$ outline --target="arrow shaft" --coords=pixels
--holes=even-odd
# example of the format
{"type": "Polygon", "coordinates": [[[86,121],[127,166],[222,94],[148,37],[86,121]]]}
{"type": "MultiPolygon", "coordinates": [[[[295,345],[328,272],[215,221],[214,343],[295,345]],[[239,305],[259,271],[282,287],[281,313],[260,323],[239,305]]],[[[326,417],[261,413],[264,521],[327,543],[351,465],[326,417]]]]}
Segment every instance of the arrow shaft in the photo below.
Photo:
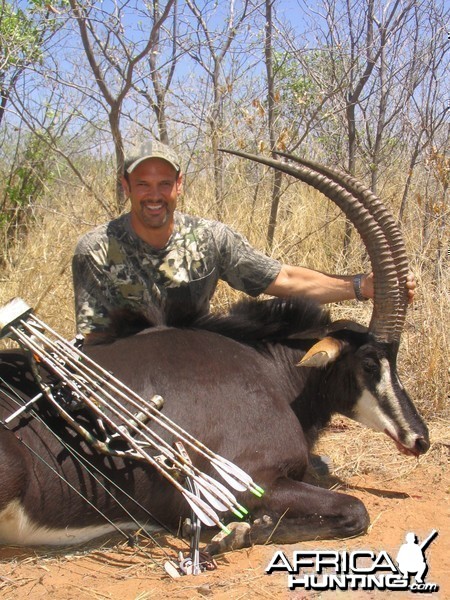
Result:
{"type": "MultiPolygon", "coordinates": [[[[102,374],[102,390],[105,383],[139,410],[146,408],[151,412],[147,415],[169,432],[178,437],[191,448],[212,462],[212,458],[222,464],[223,470],[227,472],[229,476],[226,480],[231,486],[240,491],[244,491],[239,482],[244,484],[244,489],[249,489],[255,494],[251,477],[234,464],[213,452],[198,440],[159,411],[153,404],[146,401],[105,370],[75,347],[70,347],[65,356],[73,367],[80,370],[80,363],[71,357],[75,356],[86,361],[102,374]],[[121,392],[124,388],[128,394],[121,392]]],[[[47,329],[56,337],[66,349],[67,341],[50,328],[47,329]]],[[[97,373],[82,363],[83,367],[87,369],[87,373],[83,371],[83,375],[98,377],[97,373]]],[[[38,336],[40,331],[33,329],[32,333],[38,336]]],[[[46,325],[38,320],[40,326],[45,327],[46,325]]],[[[43,342],[49,342],[43,335],[43,342]]],[[[23,325],[27,325],[24,321],[23,325]]]]}
{"type": "MultiPolygon", "coordinates": [[[[171,446],[162,438],[154,432],[144,423],[135,424],[133,413],[126,408],[112,395],[105,391],[104,387],[100,385],[89,377],[88,382],[93,389],[81,380],[76,380],[75,390],[84,389],[90,395],[94,396],[98,404],[109,410],[123,422],[126,426],[142,436],[144,441],[164,454],[176,467],[187,475],[195,479],[204,494],[217,510],[231,510],[240,508],[236,500],[231,494],[225,496],[224,492],[225,488],[221,489],[213,479],[208,480],[204,479],[203,474],[180,452],[175,452],[171,446]],[[107,397],[107,403],[102,395],[107,397]],[[131,420],[127,420],[123,413],[131,420]],[[188,461],[189,467],[185,466],[188,461]]],[[[87,374],[79,366],[78,361],[74,361],[71,355],[61,352],[57,349],[52,348],[69,366],[83,376],[87,374]]],[[[58,375],[68,380],[74,375],[61,365],[61,371],[58,375]]],[[[37,331],[32,332],[42,342],[46,341],[45,337],[37,331]]],[[[105,420],[106,415],[101,411],[95,411],[105,420]]],[[[50,358],[46,352],[45,356],[47,363],[50,358]]],[[[84,396],[84,401],[88,402],[88,398],[84,396]]],[[[143,407],[137,404],[137,408],[143,407]]],[[[107,420],[110,424],[112,421],[107,420]]]]}

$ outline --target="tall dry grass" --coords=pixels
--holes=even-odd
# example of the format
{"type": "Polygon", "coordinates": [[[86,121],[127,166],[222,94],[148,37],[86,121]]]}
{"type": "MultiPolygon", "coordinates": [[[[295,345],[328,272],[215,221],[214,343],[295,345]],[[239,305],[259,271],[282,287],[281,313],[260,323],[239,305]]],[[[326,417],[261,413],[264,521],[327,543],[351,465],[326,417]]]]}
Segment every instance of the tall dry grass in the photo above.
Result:
{"type": "MultiPolygon", "coordinates": [[[[11,297],[20,296],[36,310],[43,319],[69,339],[75,334],[75,327],[71,273],[71,256],[77,240],[84,232],[109,219],[105,210],[86,192],[63,186],[48,195],[42,203],[34,208],[34,225],[25,239],[18,240],[0,273],[0,304],[6,303],[11,297]]],[[[404,236],[411,264],[419,285],[414,305],[409,309],[400,351],[399,366],[402,379],[419,409],[426,418],[448,416],[449,396],[449,352],[450,278],[448,261],[442,267],[440,277],[436,278],[433,246],[423,252],[418,242],[420,214],[409,214],[404,236]]],[[[332,273],[352,273],[369,270],[370,266],[358,236],[353,237],[348,262],[344,263],[342,252],[343,218],[338,209],[321,195],[303,185],[286,181],[275,242],[270,254],[285,262],[302,265],[332,273]]],[[[223,220],[247,236],[252,244],[264,251],[270,200],[270,176],[257,180],[238,168],[228,175],[227,194],[223,220]]],[[[215,211],[211,178],[187,176],[185,195],[181,202],[182,210],[214,219],[215,211]]],[[[331,308],[336,317],[351,317],[367,325],[371,312],[371,303],[348,302],[331,308]]],[[[213,310],[221,310],[240,295],[224,284],[219,286],[213,301],[213,310]]],[[[108,188],[104,192],[105,203],[113,205],[112,192],[108,188]]]]}

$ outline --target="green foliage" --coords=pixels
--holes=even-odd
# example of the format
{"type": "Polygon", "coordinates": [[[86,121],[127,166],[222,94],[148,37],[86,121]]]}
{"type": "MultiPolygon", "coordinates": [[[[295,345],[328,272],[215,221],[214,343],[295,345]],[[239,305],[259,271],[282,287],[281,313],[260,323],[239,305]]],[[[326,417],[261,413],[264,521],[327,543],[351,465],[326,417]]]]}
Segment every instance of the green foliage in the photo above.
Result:
{"type": "Polygon", "coordinates": [[[15,171],[11,181],[7,187],[6,192],[11,204],[18,206],[24,206],[28,204],[31,199],[35,199],[42,193],[44,182],[47,182],[51,177],[51,164],[47,144],[44,143],[41,137],[31,136],[28,141],[21,163],[15,171]]]}
{"type": "Polygon", "coordinates": [[[30,135],[28,139],[23,153],[18,164],[11,173],[3,191],[0,212],[0,232],[3,232],[5,251],[10,243],[19,234],[26,233],[33,219],[33,207],[36,201],[43,195],[47,184],[53,180],[53,157],[48,151],[48,146],[41,137],[30,135]]]}
{"type": "Polygon", "coordinates": [[[0,9],[0,82],[4,77],[6,71],[11,68],[19,68],[31,62],[36,62],[40,59],[42,51],[41,49],[42,23],[35,18],[35,12],[39,3],[35,2],[30,2],[30,10],[27,12],[9,2],[2,1],[0,9]]]}
{"type": "Polygon", "coordinates": [[[300,138],[307,135],[310,141],[315,140],[326,156],[336,157],[341,155],[343,142],[342,137],[342,128],[338,126],[339,111],[335,109],[335,90],[333,86],[337,72],[343,70],[342,63],[338,60],[332,59],[327,51],[316,50],[303,55],[299,58],[286,52],[275,52],[275,60],[274,71],[276,78],[276,86],[279,93],[278,123],[284,134],[284,142],[287,148],[291,145],[291,141],[295,143],[300,138]]]}
{"type": "Polygon", "coordinates": [[[57,22],[54,16],[60,12],[49,3],[42,0],[30,0],[26,3],[10,2],[6,0],[0,0],[0,125],[3,120],[6,105],[10,94],[17,80],[27,66],[41,64],[44,58],[45,42],[57,29],[57,22]]]}
{"type": "Polygon", "coordinates": [[[290,107],[291,111],[303,112],[314,103],[317,92],[317,87],[309,75],[303,71],[302,65],[293,57],[285,53],[278,52],[274,54],[274,70],[276,77],[277,87],[280,91],[280,101],[283,106],[290,107]]]}

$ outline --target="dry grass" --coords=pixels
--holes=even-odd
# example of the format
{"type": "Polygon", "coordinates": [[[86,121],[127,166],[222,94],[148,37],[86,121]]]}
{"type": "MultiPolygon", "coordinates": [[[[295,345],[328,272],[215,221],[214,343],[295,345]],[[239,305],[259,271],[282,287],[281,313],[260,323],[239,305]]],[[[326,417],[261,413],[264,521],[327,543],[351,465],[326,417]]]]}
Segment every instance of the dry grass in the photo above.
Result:
{"type": "MultiPolygon", "coordinates": [[[[338,416],[334,418],[324,435],[316,445],[315,453],[327,455],[331,462],[331,469],[334,476],[344,480],[373,473],[380,484],[397,480],[400,481],[404,479],[420,466],[431,465],[446,466],[449,458],[450,438],[448,423],[445,419],[434,419],[430,431],[430,450],[415,460],[396,451],[391,441],[385,434],[373,432],[362,426],[338,416]]],[[[446,473],[444,469],[442,473],[444,479],[446,473]]]]}
{"type": "MultiPolygon", "coordinates": [[[[417,300],[408,314],[400,355],[400,368],[402,379],[419,409],[430,422],[432,449],[416,462],[396,453],[390,440],[338,417],[318,444],[317,452],[330,458],[338,488],[357,486],[359,479],[370,473],[387,489],[403,489],[403,482],[422,466],[432,469],[433,477],[426,486],[441,486],[447,476],[449,440],[448,434],[449,352],[448,318],[450,311],[448,268],[441,281],[433,281],[430,255],[422,255],[417,251],[414,229],[411,224],[405,235],[412,266],[419,283],[417,300]]],[[[197,580],[168,581],[160,567],[166,555],[152,544],[143,543],[138,549],[132,549],[123,544],[92,549],[88,547],[69,552],[21,553],[14,550],[0,560],[0,596],[6,600],[14,600],[20,596],[77,599],[132,598],[126,588],[145,581],[145,589],[132,596],[136,600],[166,597],[262,598],[281,597],[276,581],[263,575],[260,556],[244,549],[234,558],[225,559],[217,573],[197,580]],[[68,577],[75,582],[70,591],[67,585],[68,577]]],[[[36,209],[36,218],[42,227],[33,229],[28,238],[17,246],[9,262],[0,274],[0,305],[14,296],[21,296],[38,311],[41,317],[69,339],[74,335],[73,296],[71,286],[70,263],[74,245],[82,233],[107,220],[106,213],[89,196],[80,194],[75,206],[61,193],[56,198],[48,199],[46,205],[36,209]]],[[[330,272],[342,272],[342,258],[336,249],[341,247],[342,219],[336,210],[316,194],[296,186],[285,199],[273,254],[286,262],[306,265],[330,272]]],[[[268,210],[268,191],[263,185],[255,211],[250,211],[254,190],[237,181],[228,207],[226,220],[249,237],[256,246],[263,250],[268,210]]],[[[201,215],[210,216],[201,199],[211,194],[203,181],[198,191],[192,186],[185,200],[185,209],[201,215]]],[[[370,317],[370,304],[346,303],[332,310],[338,317],[349,316],[366,324],[370,317]]],[[[356,272],[367,268],[359,243],[354,239],[348,272],[356,272]]],[[[214,299],[214,309],[221,309],[240,295],[221,284],[214,299]]],[[[186,546],[178,540],[166,538],[162,541],[172,556],[186,546]]],[[[375,525],[379,516],[375,514],[373,521],[375,525]]]]}
{"type": "Polygon", "coordinates": [[[107,220],[106,212],[87,194],[79,194],[76,206],[66,197],[59,193],[55,197],[35,207],[34,214],[35,224],[27,238],[16,244],[10,252],[7,264],[0,274],[0,304],[5,304],[11,297],[19,296],[34,308],[44,320],[57,329],[61,334],[71,338],[75,331],[71,268],[72,254],[78,238],[85,232],[107,220]]]}
{"type": "MultiPolygon", "coordinates": [[[[20,296],[38,311],[41,317],[66,337],[71,338],[75,332],[70,262],[75,243],[81,234],[108,219],[107,212],[87,193],[77,189],[75,194],[59,189],[34,209],[35,224],[27,238],[17,243],[0,275],[0,304],[7,302],[11,297],[20,296]]],[[[449,260],[443,263],[437,280],[435,264],[436,249],[431,240],[423,251],[417,224],[421,215],[410,215],[404,235],[413,270],[419,283],[417,299],[408,315],[400,355],[400,371],[406,387],[413,391],[416,404],[426,417],[448,416],[450,343],[448,329],[448,319],[450,312],[450,277],[449,260]]],[[[369,268],[366,256],[357,235],[353,237],[348,264],[344,265],[341,251],[342,243],[343,219],[337,208],[319,194],[301,184],[285,183],[286,189],[281,203],[276,238],[271,254],[285,262],[304,265],[328,272],[358,272],[369,268]]],[[[246,235],[255,246],[264,251],[270,199],[270,180],[267,174],[260,180],[253,176],[251,185],[248,173],[237,170],[229,175],[224,220],[246,235]]],[[[186,193],[181,207],[188,212],[214,218],[213,193],[209,179],[198,177],[187,181],[186,193]]],[[[371,309],[370,303],[362,304],[350,302],[332,308],[337,317],[349,316],[363,323],[369,323],[371,309]]],[[[221,310],[240,295],[225,285],[220,285],[214,299],[213,310],[221,310]]],[[[105,190],[104,197],[108,206],[113,204],[111,194],[105,190]]]]}

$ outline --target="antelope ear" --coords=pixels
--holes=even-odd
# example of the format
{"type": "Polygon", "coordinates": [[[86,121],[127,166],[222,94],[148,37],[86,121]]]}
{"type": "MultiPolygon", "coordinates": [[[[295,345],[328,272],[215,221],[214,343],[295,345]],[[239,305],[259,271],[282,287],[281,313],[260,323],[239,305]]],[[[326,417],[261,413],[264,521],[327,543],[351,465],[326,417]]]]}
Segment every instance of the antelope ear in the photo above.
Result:
{"type": "Polygon", "coordinates": [[[314,344],[296,366],[307,367],[323,367],[336,360],[339,356],[345,346],[345,342],[332,337],[326,337],[314,344]]]}

